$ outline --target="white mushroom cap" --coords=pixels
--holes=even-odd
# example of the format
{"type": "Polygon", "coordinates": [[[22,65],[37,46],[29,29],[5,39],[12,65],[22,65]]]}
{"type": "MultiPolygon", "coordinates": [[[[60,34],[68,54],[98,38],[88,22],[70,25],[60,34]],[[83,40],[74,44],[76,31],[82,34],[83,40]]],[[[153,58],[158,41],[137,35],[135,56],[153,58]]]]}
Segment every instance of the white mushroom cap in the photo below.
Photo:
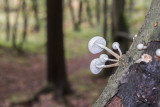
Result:
{"type": "Polygon", "coordinates": [[[117,50],[120,46],[121,45],[117,42],[115,42],[112,44],[112,48],[115,50],[117,50]]]}
{"type": "Polygon", "coordinates": [[[100,72],[102,71],[100,70],[104,69],[96,66],[101,66],[105,64],[98,59],[100,58],[95,58],[97,59],[93,59],[90,64],[90,69],[93,74],[98,74],[100,72]]]}
{"type": "Polygon", "coordinates": [[[160,49],[157,49],[156,51],[156,55],[160,57],[160,49]]]}
{"type": "Polygon", "coordinates": [[[142,50],[144,48],[144,44],[138,44],[137,47],[138,50],[142,50]]]}
{"type": "Polygon", "coordinates": [[[106,42],[105,39],[99,36],[95,36],[97,37],[94,37],[89,41],[88,46],[89,51],[93,54],[96,54],[102,51],[103,49],[96,44],[100,44],[106,46],[106,42]]]}
{"type": "Polygon", "coordinates": [[[108,59],[108,55],[104,54],[101,54],[99,58],[100,61],[105,63],[109,58],[108,59]]]}

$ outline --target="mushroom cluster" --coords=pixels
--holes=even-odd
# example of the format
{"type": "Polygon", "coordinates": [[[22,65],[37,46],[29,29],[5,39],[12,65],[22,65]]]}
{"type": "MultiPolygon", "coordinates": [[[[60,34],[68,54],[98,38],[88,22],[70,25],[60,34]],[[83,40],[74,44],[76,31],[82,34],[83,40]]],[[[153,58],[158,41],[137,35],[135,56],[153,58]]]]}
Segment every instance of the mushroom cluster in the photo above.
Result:
{"type": "Polygon", "coordinates": [[[93,54],[96,54],[102,52],[104,50],[105,50],[116,58],[117,59],[111,59],[107,56],[109,55],[103,54],[102,54],[98,57],[100,58],[93,59],[90,64],[90,69],[93,74],[97,74],[104,68],[116,67],[120,64],[118,63],[120,58],[121,58],[122,54],[120,47],[120,44],[118,42],[114,42],[112,45],[112,47],[114,50],[118,50],[119,54],[116,53],[107,47],[106,46],[106,40],[103,38],[99,36],[95,36],[97,37],[94,37],[89,41],[88,46],[89,51],[93,54]],[[109,65],[105,65],[105,63],[108,61],[114,62],[114,63],[109,65]]]}

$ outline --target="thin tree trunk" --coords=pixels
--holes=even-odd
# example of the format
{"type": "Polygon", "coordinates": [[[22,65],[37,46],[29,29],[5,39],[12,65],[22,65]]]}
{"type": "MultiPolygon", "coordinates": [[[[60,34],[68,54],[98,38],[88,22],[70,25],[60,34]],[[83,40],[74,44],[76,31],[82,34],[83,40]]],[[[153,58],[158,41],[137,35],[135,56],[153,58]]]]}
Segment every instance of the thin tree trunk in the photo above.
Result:
{"type": "Polygon", "coordinates": [[[24,0],[23,1],[22,8],[23,16],[23,20],[24,24],[23,25],[23,29],[22,40],[20,46],[21,47],[23,47],[24,42],[26,41],[27,31],[28,22],[27,11],[26,1],[24,0]]]}
{"type": "Polygon", "coordinates": [[[33,8],[35,21],[36,22],[35,26],[35,30],[38,31],[40,30],[40,22],[38,14],[39,12],[39,8],[38,1],[36,0],[32,0],[33,7],[32,5],[33,8]]]}
{"type": "Polygon", "coordinates": [[[47,65],[48,69],[47,76],[48,83],[49,83],[54,86],[55,86],[56,91],[61,95],[68,93],[70,90],[70,86],[67,77],[65,64],[64,53],[63,33],[63,22],[62,5],[62,0],[47,0],[47,65]]]}
{"type": "Polygon", "coordinates": [[[78,20],[77,25],[79,29],[81,22],[81,17],[82,19],[81,15],[82,17],[82,12],[83,4],[82,0],[80,0],[79,5],[78,20]]]}
{"type": "Polygon", "coordinates": [[[115,73],[109,78],[108,83],[104,90],[96,102],[93,107],[105,107],[103,106],[110,107],[159,107],[160,91],[160,87],[159,83],[160,79],[160,73],[159,69],[160,65],[160,57],[157,56],[155,52],[158,49],[160,49],[160,31],[159,29],[160,25],[157,23],[160,22],[160,15],[159,11],[160,7],[160,1],[158,0],[153,0],[149,11],[147,15],[143,25],[139,32],[137,37],[136,37],[127,53],[123,55],[119,63],[119,66],[115,73]],[[136,46],[141,43],[143,43],[143,44],[148,46],[146,50],[139,51],[136,46]],[[143,55],[145,60],[144,62],[136,63],[143,55]]]}
{"type": "Polygon", "coordinates": [[[68,0],[69,9],[71,14],[72,22],[75,30],[76,26],[76,22],[74,14],[74,10],[72,4],[72,0],[68,0]]]}
{"type": "Polygon", "coordinates": [[[17,34],[17,30],[19,18],[19,16],[21,8],[21,0],[20,3],[18,4],[20,4],[18,8],[17,7],[17,11],[14,24],[13,26],[12,37],[12,44],[14,48],[17,48],[16,42],[17,34]]]}
{"type": "Polygon", "coordinates": [[[96,5],[95,3],[96,7],[95,5],[96,9],[96,15],[97,23],[100,24],[100,0],[96,0],[96,5]]]}
{"type": "Polygon", "coordinates": [[[87,12],[88,20],[91,27],[93,27],[92,17],[92,13],[90,5],[90,2],[87,0],[86,1],[87,8],[86,6],[87,12]]]}
{"type": "Polygon", "coordinates": [[[5,0],[5,6],[6,20],[6,40],[9,41],[10,37],[10,18],[9,11],[10,13],[9,1],[7,0],[5,0]]]}
{"type": "Polygon", "coordinates": [[[79,1],[79,5],[78,16],[78,20],[76,21],[74,14],[74,10],[72,6],[72,2],[73,1],[69,0],[68,4],[69,2],[69,8],[71,13],[72,21],[72,22],[74,26],[74,30],[78,31],[79,29],[80,31],[81,18],[82,12],[83,4],[82,0],[79,1]]]}
{"type": "Polygon", "coordinates": [[[103,31],[103,36],[106,40],[107,32],[107,0],[104,0],[103,14],[104,16],[103,31]]]}
{"type": "Polygon", "coordinates": [[[130,18],[134,9],[134,0],[130,0],[129,3],[129,15],[128,15],[130,18]]]}
{"type": "Polygon", "coordinates": [[[128,27],[126,21],[126,19],[124,13],[125,4],[125,0],[113,0],[112,3],[112,40],[115,41],[119,42],[121,45],[122,51],[123,53],[127,51],[129,47],[128,47],[130,42],[125,42],[127,41],[129,40],[122,38],[121,35],[120,37],[118,33],[120,32],[124,32],[128,33],[128,27]]]}

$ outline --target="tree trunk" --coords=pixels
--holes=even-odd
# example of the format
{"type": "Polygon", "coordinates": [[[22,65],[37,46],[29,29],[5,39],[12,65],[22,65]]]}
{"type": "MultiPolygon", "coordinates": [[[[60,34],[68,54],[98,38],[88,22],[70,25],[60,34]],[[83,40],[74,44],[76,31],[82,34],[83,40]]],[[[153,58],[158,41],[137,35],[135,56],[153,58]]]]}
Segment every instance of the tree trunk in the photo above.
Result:
{"type": "Polygon", "coordinates": [[[41,30],[40,29],[40,24],[39,15],[38,17],[39,10],[38,1],[36,0],[32,0],[32,6],[34,13],[35,23],[36,21],[35,28],[33,28],[37,31],[41,30]]]}
{"type": "Polygon", "coordinates": [[[72,21],[74,28],[75,30],[76,28],[76,22],[74,14],[74,10],[72,4],[72,0],[68,0],[68,4],[71,15],[72,21]]]}
{"type": "Polygon", "coordinates": [[[87,0],[86,1],[86,3],[87,7],[86,7],[88,19],[90,26],[93,27],[92,16],[92,10],[91,12],[90,2],[87,0]]]}
{"type": "Polygon", "coordinates": [[[5,6],[6,20],[6,40],[9,41],[10,37],[10,15],[9,14],[10,10],[9,5],[9,1],[7,0],[5,0],[5,6]]]}
{"type": "Polygon", "coordinates": [[[160,79],[160,57],[158,57],[155,53],[155,51],[159,48],[160,50],[160,29],[159,31],[160,25],[157,23],[160,23],[160,12],[159,14],[160,6],[160,1],[158,0],[153,0],[151,6],[151,7],[147,15],[143,25],[138,34],[138,35],[133,42],[128,52],[120,58],[119,66],[115,73],[109,78],[108,83],[104,90],[94,105],[94,107],[105,107],[103,106],[112,107],[159,107],[160,94],[160,87],[159,83],[160,79]],[[136,46],[140,43],[142,43],[148,46],[146,50],[139,51],[136,46]],[[145,55],[145,62],[141,62],[137,64],[136,61],[142,57],[145,55]]]}
{"type": "Polygon", "coordinates": [[[20,46],[21,47],[23,47],[23,45],[26,39],[27,33],[28,20],[27,13],[26,1],[24,0],[23,1],[22,7],[23,17],[23,22],[24,22],[23,26],[23,30],[22,34],[23,32],[22,36],[22,40],[20,46]]]}
{"type": "Polygon", "coordinates": [[[128,33],[128,27],[126,21],[126,19],[124,13],[125,4],[125,0],[113,0],[112,3],[112,40],[115,41],[119,42],[121,44],[121,48],[123,53],[127,51],[129,47],[127,46],[129,46],[129,42],[125,42],[129,40],[126,40],[128,39],[122,38],[122,36],[119,36],[119,33],[123,32],[128,33]]]}
{"type": "Polygon", "coordinates": [[[100,0],[96,0],[96,5],[95,3],[96,7],[95,5],[96,9],[96,15],[97,23],[100,24],[100,0]]]}
{"type": "Polygon", "coordinates": [[[107,32],[107,0],[104,0],[104,4],[103,11],[104,15],[103,13],[104,17],[103,30],[103,36],[106,40],[107,32]]]}
{"type": "Polygon", "coordinates": [[[68,93],[70,88],[69,81],[68,83],[67,77],[65,65],[64,53],[63,34],[63,23],[62,6],[62,0],[47,0],[47,60],[48,72],[47,77],[48,81],[51,85],[55,86],[56,91],[60,94],[62,95],[68,93]]]}
{"type": "Polygon", "coordinates": [[[19,16],[22,5],[21,2],[23,1],[20,1],[19,5],[20,3],[19,8],[18,6],[16,13],[17,11],[16,15],[15,20],[13,27],[13,29],[12,34],[13,32],[12,37],[12,44],[13,48],[17,48],[16,42],[17,34],[17,30],[19,18],[19,16]]]}
{"type": "Polygon", "coordinates": [[[129,3],[129,8],[127,9],[129,9],[128,13],[129,11],[128,17],[132,17],[132,13],[134,9],[134,3],[135,1],[134,0],[130,0],[129,3]]]}
{"type": "Polygon", "coordinates": [[[79,28],[81,23],[81,17],[82,19],[81,15],[82,17],[82,12],[83,4],[82,0],[79,1],[79,6],[78,17],[77,28],[79,29],[81,28],[79,28]]]}

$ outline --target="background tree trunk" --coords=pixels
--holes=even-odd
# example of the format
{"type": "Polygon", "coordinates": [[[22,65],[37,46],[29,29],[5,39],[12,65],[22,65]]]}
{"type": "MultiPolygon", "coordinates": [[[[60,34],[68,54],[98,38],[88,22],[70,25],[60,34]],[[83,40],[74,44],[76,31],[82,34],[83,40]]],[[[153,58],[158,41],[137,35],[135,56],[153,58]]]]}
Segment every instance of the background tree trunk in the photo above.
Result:
{"type": "Polygon", "coordinates": [[[72,4],[72,0],[68,0],[68,4],[71,15],[73,25],[75,30],[76,30],[76,22],[74,14],[74,10],[72,4]]]}
{"type": "Polygon", "coordinates": [[[51,85],[55,86],[56,91],[60,94],[62,95],[68,93],[70,88],[69,81],[68,83],[67,77],[65,65],[64,53],[63,34],[63,23],[62,6],[62,0],[47,0],[47,50],[48,72],[47,77],[48,81],[51,85]]]}
{"type": "Polygon", "coordinates": [[[112,19],[111,17],[112,21],[112,40],[115,41],[119,42],[121,44],[121,48],[123,53],[127,51],[129,47],[129,40],[127,40],[127,39],[120,36],[119,35],[120,32],[123,32],[128,33],[128,27],[126,21],[125,15],[124,14],[125,4],[125,0],[113,0],[112,3],[112,19]]]}
{"type": "Polygon", "coordinates": [[[82,0],[80,0],[79,3],[79,7],[78,16],[78,20],[77,25],[78,31],[80,29],[80,25],[82,20],[82,14],[83,4],[82,0]]]}
{"type": "Polygon", "coordinates": [[[20,4],[18,8],[17,8],[15,20],[13,27],[12,34],[12,44],[13,48],[17,48],[16,42],[17,34],[17,30],[19,18],[19,16],[22,5],[21,0],[20,3],[18,4],[20,4]]]}
{"type": "Polygon", "coordinates": [[[72,1],[70,0],[69,1],[68,3],[70,11],[71,12],[72,22],[74,26],[74,30],[79,31],[80,29],[81,20],[82,16],[81,18],[82,15],[83,3],[83,1],[81,0],[79,0],[79,5],[78,14],[78,18],[76,21],[74,14],[74,10],[72,6],[72,1]]]}
{"type": "Polygon", "coordinates": [[[104,18],[103,29],[103,36],[106,40],[107,32],[107,0],[104,0],[103,13],[104,18]]]}
{"type": "Polygon", "coordinates": [[[86,8],[88,19],[90,26],[93,27],[92,17],[92,13],[90,5],[90,2],[87,0],[86,1],[87,8],[86,6],[86,8]]]}
{"type": "Polygon", "coordinates": [[[36,0],[32,0],[32,7],[34,12],[34,16],[36,24],[35,25],[34,30],[39,31],[40,29],[40,22],[38,14],[39,12],[39,8],[38,1],[36,0]]]}
{"type": "Polygon", "coordinates": [[[131,17],[132,15],[132,13],[134,9],[134,3],[135,5],[134,0],[130,0],[129,3],[129,12],[128,17],[131,17]]]}
{"type": "Polygon", "coordinates": [[[9,11],[10,13],[9,1],[7,0],[5,0],[5,6],[6,20],[6,40],[9,41],[10,37],[10,18],[9,11]]]}
{"type": "Polygon", "coordinates": [[[160,26],[159,24],[157,25],[158,22],[160,22],[160,15],[159,11],[160,9],[159,4],[160,6],[160,1],[158,0],[153,0],[151,6],[151,7],[147,15],[144,23],[138,34],[137,38],[134,40],[128,52],[124,55],[122,57],[119,63],[120,63],[119,67],[118,68],[114,74],[109,78],[108,83],[101,95],[94,105],[94,107],[102,107],[106,106],[108,107],[112,107],[113,105],[118,107],[118,105],[126,107],[134,106],[133,107],[137,106],[144,107],[158,107],[159,101],[160,86],[159,83],[160,79],[159,77],[160,73],[159,69],[160,65],[160,57],[156,56],[155,54],[155,50],[159,48],[160,48],[160,29],[159,31],[160,26]],[[148,62],[149,63],[142,62],[138,64],[134,63],[144,55],[144,53],[152,57],[144,57],[148,59],[150,58],[153,59],[148,62]],[[142,43],[148,46],[149,47],[145,50],[139,51],[136,46],[140,43],[142,43]],[[129,99],[128,97],[129,94],[129,99]]]}
{"type": "Polygon", "coordinates": [[[20,46],[22,48],[25,41],[26,41],[27,31],[28,23],[27,10],[26,2],[27,1],[23,0],[22,8],[23,16],[23,26],[22,39],[20,46]]]}
{"type": "Polygon", "coordinates": [[[96,0],[95,4],[96,3],[95,5],[96,9],[96,17],[98,25],[100,22],[100,0],[96,0]]]}

